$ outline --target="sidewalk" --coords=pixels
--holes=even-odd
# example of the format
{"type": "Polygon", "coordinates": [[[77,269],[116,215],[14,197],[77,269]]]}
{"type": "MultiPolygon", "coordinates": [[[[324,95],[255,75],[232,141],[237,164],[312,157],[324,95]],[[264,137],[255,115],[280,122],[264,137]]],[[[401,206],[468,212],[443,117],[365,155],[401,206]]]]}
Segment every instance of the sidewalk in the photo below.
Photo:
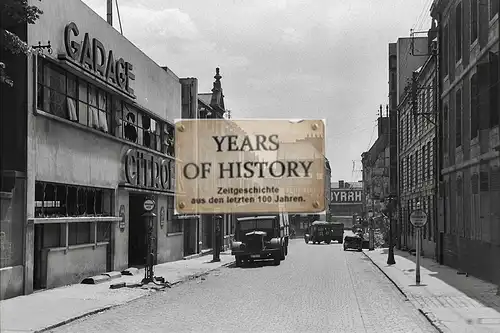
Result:
{"type": "Polygon", "coordinates": [[[383,272],[398,288],[419,311],[423,314],[442,332],[451,332],[455,333],[468,332],[500,332],[500,296],[496,296],[497,286],[470,276],[456,274],[457,270],[439,264],[428,258],[421,258],[421,284],[416,286],[415,275],[415,263],[416,257],[406,252],[395,250],[395,265],[387,266],[388,249],[378,249],[373,251],[363,251],[374,264],[380,268],[383,272]]]}
{"type": "MultiPolygon", "coordinates": [[[[127,286],[140,283],[144,276],[144,269],[140,269],[135,275],[116,278],[99,284],[78,284],[37,292],[30,295],[16,297],[8,300],[0,301],[0,332],[36,332],[53,328],[88,315],[103,311],[108,309],[157,292],[158,288],[149,286],[139,287],[127,287],[116,289],[110,289],[110,285],[125,282],[127,286]]],[[[211,255],[203,256],[197,258],[166,263],[154,266],[154,275],[162,278],[174,285],[205,274],[220,267],[227,266],[235,261],[229,252],[223,252],[220,257],[222,261],[213,263],[211,255]]],[[[168,287],[161,291],[169,292],[168,287]]]]}

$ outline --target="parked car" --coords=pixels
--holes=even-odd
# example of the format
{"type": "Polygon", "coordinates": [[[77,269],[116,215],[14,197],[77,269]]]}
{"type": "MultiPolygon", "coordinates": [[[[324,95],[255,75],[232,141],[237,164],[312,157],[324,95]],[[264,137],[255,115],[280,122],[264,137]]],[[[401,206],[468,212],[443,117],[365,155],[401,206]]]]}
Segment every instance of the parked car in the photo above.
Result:
{"type": "Polygon", "coordinates": [[[345,236],[344,240],[344,244],[343,246],[345,252],[349,249],[355,249],[360,252],[362,251],[363,245],[363,237],[359,234],[355,234],[351,236],[349,235],[345,236]]]}

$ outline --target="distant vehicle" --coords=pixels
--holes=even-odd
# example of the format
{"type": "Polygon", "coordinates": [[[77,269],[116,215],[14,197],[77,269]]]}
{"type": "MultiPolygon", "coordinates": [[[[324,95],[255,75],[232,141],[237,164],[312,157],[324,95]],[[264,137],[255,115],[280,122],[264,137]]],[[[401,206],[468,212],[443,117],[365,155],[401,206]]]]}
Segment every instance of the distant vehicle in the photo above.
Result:
{"type": "Polygon", "coordinates": [[[319,244],[324,241],[326,244],[330,244],[332,240],[336,240],[340,243],[343,243],[344,223],[337,223],[321,221],[314,221],[311,226],[304,236],[304,239],[307,245],[311,240],[315,244],[319,244]]]}
{"type": "Polygon", "coordinates": [[[352,236],[347,235],[344,239],[344,243],[343,247],[345,252],[349,249],[355,249],[360,252],[361,250],[362,252],[363,241],[363,237],[362,239],[361,235],[356,233],[352,236]]]}
{"type": "Polygon", "coordinates": [[[288,214],[284,213],[273,215],[263,215],[240,217],[236,219],[235,232],[235,238],[232,244],[232,253],[235,257],[237,267],[242,266],[243,262],[251,262],[255,260],[270,259],[274,260],[274,265],[279,265],[281,261],[285,259],[288,253],[289,233],[289,221],[288,214]]]}

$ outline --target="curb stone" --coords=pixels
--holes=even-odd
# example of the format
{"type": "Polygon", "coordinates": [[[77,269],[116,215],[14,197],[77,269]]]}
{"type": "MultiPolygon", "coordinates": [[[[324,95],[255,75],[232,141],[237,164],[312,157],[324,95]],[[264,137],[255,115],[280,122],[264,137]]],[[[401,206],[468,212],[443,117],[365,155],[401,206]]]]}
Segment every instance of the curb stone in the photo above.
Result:
{"type": "Polygon", "coordinates": [[[432,326],[438,330],[438,332],[443,333],[449,332],[445,326],[443,328],[443,326],[439,321],[433,314],[429,312],[425,312],[420,308],[418,308],[418,311],[430,322],[432,326]]]}
{"type": "MultiPolygon", "coordinates": [[[[149,292],[148,294],[142,295],[122,303],[104,307],[94,310],[85,313],[72,318],[70,318],[59,323],[54,324],[50,326],[33,332],[36,333],[48,332],[54,329],[68,324],[77,320],[103,312],[107,311],[114,308],[127,304],[131,302],[151,295],[149,292]]],[[[223,267],[227,267],[233,264],[236,261],[232,261],[217,267],[204,272],[190,275],[180,280],[171,283],[171,286],[175,286],[184,283],[202,276],[205,276],[214,271],[223,267]]]]}
{"type": "Polygon", "coordinates": [[[390,278],[385,271],[374,262],[370,256],[368,256],[363,250],[363,254],[371,261],[373,265],[379,269],[386,277],[388,280],[392,282],[392,283],[405,298],[408,299],[408,297],[404,291],[397,285],[395,281],[390,278]]]}
{"type": "Polygon", "coordinates": [[[371,261],[373,265],[379,269],[382,273],[396,288],[404,297],[406,301],[409,301],[424,317],[438,332],[443,333],[448,332],[439,321],[432,313],[426,312],[425,312],[420,308],[414,305],[414,303],[410,300],[408,296],[397,284],[394,280],[390,278],[386,272],[377,264],[373,261],[374,260],[363,251],[363,254],[371,261]]]}

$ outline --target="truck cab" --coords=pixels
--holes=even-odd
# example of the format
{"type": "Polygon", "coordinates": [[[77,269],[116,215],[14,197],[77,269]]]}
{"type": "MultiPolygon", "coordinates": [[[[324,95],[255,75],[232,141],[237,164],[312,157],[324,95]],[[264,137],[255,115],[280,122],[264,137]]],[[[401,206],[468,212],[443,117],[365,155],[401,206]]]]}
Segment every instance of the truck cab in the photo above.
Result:
{"type": "Polygon", "coordinates": [[[282,260],[284,260],[288,252],[289,232],[290,232],[288,214],[284,213],[272,214],[238,217],[235,226],[235,236],[231,246],[232,252],[236,260],[236,266],[240,267],[245,262],[252,262],[255,260],[261,260],[272,259],[275,265],[279,265],[282,260]]]}

